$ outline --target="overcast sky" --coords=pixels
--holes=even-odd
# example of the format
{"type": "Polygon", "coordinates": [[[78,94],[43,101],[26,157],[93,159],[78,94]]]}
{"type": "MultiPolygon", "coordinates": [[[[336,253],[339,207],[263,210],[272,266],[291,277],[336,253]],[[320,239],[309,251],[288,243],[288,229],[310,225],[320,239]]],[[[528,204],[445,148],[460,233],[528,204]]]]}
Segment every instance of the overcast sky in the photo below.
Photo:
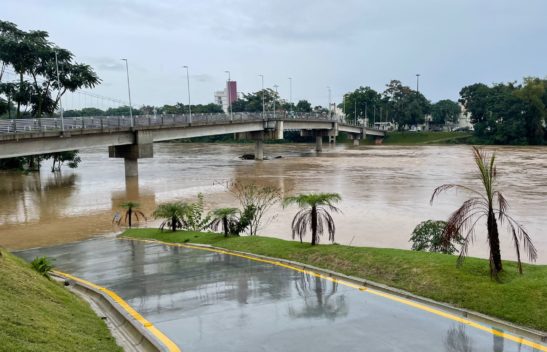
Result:
{"type": "Polygon", "coordinates": [[[140,1],[118,0],[2,0],[0,18],[15,23],[24,30],[39,29],[48,31],[53,42],[73,52],[77,61],[93,65],[103,81],[96,94],[127,100],[125,68],[120,58],[128,58],[134,105],[162,105],[187,100],[186,77],[182,65],[190,66],[192,103],[208,103],[213,101],[213,92],[223,88],[227,75],[223,72],[230,69],[232,79],[238,81],[238,92],[252,92],[260,89],[260,74],[264,74],[266,88],[278,83],[281,96],[289,99],[289,77],[293,77],[293,100],[308,99],[314,104],[328,105],[327,85],[332,88],[333,101],[340,102],[342,94],[363,85],[382,91],[389,80],[396,79],[415,88],[417,73],[421,73],[420,90],[433,102],[444,98],[457,99],[460,87],[477,82],[487,83],[520,80],[525,76],[547,76],[547,1],[543,0],[374,0],[231,0],[158,0],[140,1]]]}

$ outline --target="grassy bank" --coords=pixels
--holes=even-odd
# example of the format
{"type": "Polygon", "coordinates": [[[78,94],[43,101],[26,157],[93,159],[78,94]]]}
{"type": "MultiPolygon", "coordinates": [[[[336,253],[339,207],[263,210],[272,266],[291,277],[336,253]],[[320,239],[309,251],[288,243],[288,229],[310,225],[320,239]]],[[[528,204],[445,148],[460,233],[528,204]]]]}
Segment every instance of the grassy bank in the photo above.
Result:
{"type": "Polygon", "coordinates": [[[32,270],[29,264],[5,251],[0,249],[0,351],[123,351],[116,344],[106,325],[91,309],[86,303],[68,291],[60,284],[49,280],[32,270]]]}
{"type": "Polygon", "coordinates": [[[398,132],[394,131],[392,132],[388,132],[387,137],[384,139],[383,144],[390,145],[408,145],[431,144],[465,144],[472,137],[472,133],[466,132],[398,132]]]}
{"type": "Polygon", "coordinates": [[[524,275],[519,275],[514,262],[504,262],[505,271],[502,275],[502,283],[497,283],[490,279],[487,259],[468,258],[461,269],[455,267],[456,256],[404,250],[345,246],[341,245],[323,245],[313,246],[296,242],[264,237],[233,237],[225,238],[220,234],[187,232],[161,232],[155,229],[130,229],[123,234],[128,237],[157,239],[164,241],[210,244],[218,247],[292,260],[379,282],[426,297],[483,313],[525,326],[547,331],[547,265],[524,265],[524,275]]]}

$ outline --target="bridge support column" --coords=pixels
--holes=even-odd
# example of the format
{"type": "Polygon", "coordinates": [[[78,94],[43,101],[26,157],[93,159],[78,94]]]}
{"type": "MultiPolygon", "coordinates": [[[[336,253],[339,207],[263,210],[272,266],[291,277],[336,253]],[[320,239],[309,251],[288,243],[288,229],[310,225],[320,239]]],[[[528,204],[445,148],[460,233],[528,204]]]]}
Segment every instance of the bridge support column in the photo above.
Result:
{"type": "Polygon", "coordinates": [[[255,144],[255,160],[263,160],[264,158],[264,140],[258,139],[256,139],[255,144]]]}
{"type": "Polygon", "coordinates": [[[153,140],[151,134],[145,131],[137,131],[135,135],[136,144],[113,146],[109,146],[109,157],[114,158],[124,158],[125,173],[125,177],[138,177],[138,158],[153,158],[153,140]]]}
{"type": "Polygon", "coordinates": [[[316,139],[316,151],[318,152],[322,152],[322,144],[323,136],[321,135],[319,135],[315,137],[316,139]]]}
{"type": "Polygon", "coordinates": [[[138,159],[124,158],[125,173],[125,177],[138,177],[138,159]]]}
{"type": "Polygon", "coordinates": [[[360,143],[360,139],[356,138],[354,139],[353,140],[353,144],[354,146],[358,146],[360,143]]]}

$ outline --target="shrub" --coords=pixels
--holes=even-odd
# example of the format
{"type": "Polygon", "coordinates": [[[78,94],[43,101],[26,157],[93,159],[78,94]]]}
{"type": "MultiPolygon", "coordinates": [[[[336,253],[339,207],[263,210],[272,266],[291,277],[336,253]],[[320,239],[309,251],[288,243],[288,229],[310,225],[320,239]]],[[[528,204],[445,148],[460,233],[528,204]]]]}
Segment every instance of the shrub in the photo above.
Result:
{"type": "Polygon", "coordinates": [[[455,246],[463,244],[463,239],[460,234],[452,240],[454,241],[445,241],[443,237],[443,233],[447,223],[444,221],[427,220],[418,224],[412,233],[410,240],[413,244],[411,250],[420,251],[438,252],[448,254],[453,254],[458,251],[455,246]]]}
{"type": "Polygon", "coordinates": [[[50,278],[49,273],[53,268],[53,259],[52,259],[45,256],[41,257],[36,257],[31,263],[32,268],[39,273],[47,278],[50,278]]]}

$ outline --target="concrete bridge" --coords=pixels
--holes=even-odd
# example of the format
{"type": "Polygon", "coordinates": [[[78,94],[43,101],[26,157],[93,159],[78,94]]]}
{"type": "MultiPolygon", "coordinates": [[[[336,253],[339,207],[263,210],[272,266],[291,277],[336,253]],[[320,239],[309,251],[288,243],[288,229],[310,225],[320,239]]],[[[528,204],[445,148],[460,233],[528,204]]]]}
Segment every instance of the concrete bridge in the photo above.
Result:
{"type": "Polygon", "coordinates": [[[125,177],[138,176],[138,158],[153,158],[153,142],[226,134],[234,134],[236,138],[255,140],[255,159],[262,160],[264,156],[264,140],[275,139],[283,139],[283,131],[300,131],[301,135],[316,137],[316,151],[321,152],[323,137],[328,137],[332,142],[339,132],[346,132],[356,145],[369,134],[381,141],[385,135],[385,131],[373,129],[363,126],[342,122],[339,118],[315,113],[291,115],[267,113],[235,113],[231,115],[221,114],[164,115],[156,116],[134,116],[132,120],[126,116],[63,118],[55,118],[0,120],[0,159],[102,146],[108,146],[110,158],[125,158],[125,177]]]}

